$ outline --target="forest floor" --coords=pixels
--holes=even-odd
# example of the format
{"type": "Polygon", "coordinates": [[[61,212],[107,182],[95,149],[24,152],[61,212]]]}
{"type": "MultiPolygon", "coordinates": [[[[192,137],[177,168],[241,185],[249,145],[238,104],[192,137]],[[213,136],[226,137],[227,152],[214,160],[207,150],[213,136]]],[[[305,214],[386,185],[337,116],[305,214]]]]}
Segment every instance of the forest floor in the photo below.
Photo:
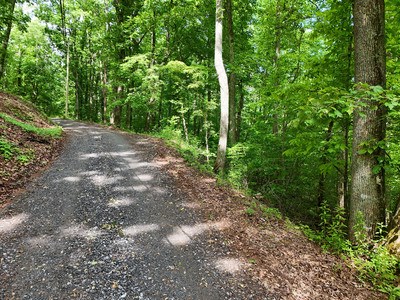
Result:
{"type": "MultiPolygon", "coordinates": [[[[298,299],[387,299],[386,295],[376,292],[357,280],[356,275],[341,259],[325,253],[300,232],[282,220],[255,214],[250,216],[246,213],[247,205],[252,199],[235,190],[219,185],[214,178],[201,173],[188,166],[177,152],[158,139],[140,135],[133,135],[95,125],[63,121],[68,137],[60,157],[51,164],[61,148],[60,140],[37,141],[4,121],[0,125],[1,133],[27,147],[35,150],[35,162],[28,166],[21,166],[16,160],[0,161],[0,199],[2,206],[0,213],[0,299],[42,298],[61,299],[71,298],[90,299],[298,299]],[[41,170],[41,176],[31,177],[41,170]],[[50,166],[47,171],[42,170],[45,165],[50,166]]],[[[0,98],[0,111],[15,115],[16,109],[10,109],[0,98]]],[[[47,121],[42,124],[33,116],[30,120],[40,126],[51,126],[47,121]]]]}

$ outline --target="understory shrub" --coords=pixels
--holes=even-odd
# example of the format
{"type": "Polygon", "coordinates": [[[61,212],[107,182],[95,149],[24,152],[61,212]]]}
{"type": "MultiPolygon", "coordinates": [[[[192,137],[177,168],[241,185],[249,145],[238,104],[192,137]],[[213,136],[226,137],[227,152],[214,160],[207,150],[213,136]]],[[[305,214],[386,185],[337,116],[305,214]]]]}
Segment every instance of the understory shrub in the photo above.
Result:
{"type": "Polygon", "coordinates": [[[363,218],[360,213],[357,217],[357,222],[355,229],[356,242],[354,246],[347,238],[347,228],[345,224],[344,210],[340,208],[331,209],[325,201],[320,209],[320,230],[316,231],[311,229],[307,226],[302,226],[303,231],[308,238],[320,244],[324,251],[330,252],[339,255],[348,261],[349,265],[358,271],[358,276],[360,280],[370,282],[376,289],[389,294],[389,299],[399,299],[400,295],[400,288],[395,286],[398,273],[400,269],[399,261],[394,255],[390,254],[388,249],[382,243],[384,238],[382,234],[383,232],[382,227],[378,230],[377,237],[372,243],[368,242],[365,235],[363,218]]]}

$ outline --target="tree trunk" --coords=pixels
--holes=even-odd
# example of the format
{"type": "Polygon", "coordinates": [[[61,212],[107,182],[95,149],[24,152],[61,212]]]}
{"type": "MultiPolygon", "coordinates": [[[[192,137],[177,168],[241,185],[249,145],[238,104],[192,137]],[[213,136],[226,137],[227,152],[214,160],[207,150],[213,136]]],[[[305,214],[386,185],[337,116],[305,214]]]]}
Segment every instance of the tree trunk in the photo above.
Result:
{"type": "Polygon", "coordinates": [[[391,253],[395,255],[399,258],[400,256],[400,205],[399,205],[394,216],[393,221],[394,226],[390,231],[387,237],[385,244],[388,248],[391,253]]]}
{"type": "Polygon", "coordinates": [[[215,67],[218,77],[220,88],[221,113],[220,120],[220,125],[219,142],[218,147],[217,156],[214,167],[214,172],[220,172],[225,170],[226,155],[227,147],[228,132],[229,120],[229,92],[228,79],[223,62],[222,49],[223,39],[222,41],[223,27],[222,23],[223,17],[223,11],[222,0],[216,0],[216,17],[215,40],[215,67]]]}
{"type": "Polygon", "coordinates": [[[104,63],[103,67],[102,78],[102,114],[101,112],[102,118],[102,122],[105,123],[107,122],[107,79],[107,67],[105,63],[104,63]]]}
{"type": "Polygon", "coordinates": [[[243,81],[241,80],[240,79],[238,84],[239,94],[239,101],[236,118],[236,126],[235,139],[237,143],[240,140],[241,134],[242,113],[244,106],[244,96],[243,81]]]}
{"type": "Polygon", "coordinates": [[[2,45],[0,53],[0,80],[1,80],[4,74],[6,63],[7,50],[10,36],[12,28],[13,22],[14,13],[16,2],[16,0],[12,0],[10,3],[10,11],[7,20],[7,27],[3,38],[2,45]]]}
{"type": "Polygon", "coordinates": [[[229,49],[229,58],[230,70],[228,84],[229,82],[229,137],[230,145],[236,144],[236,109],[236,75],[234,69],[235,58],[234,43],[233,13],[232,0],[225,0],[225,10],[227,22],[228,35],[229,49]]]}
{"type": "Polygon", "coordinates": [[[66,67],[66,73],[65,92],[65,117],[68,118],[69,116],[69,78],[70,60],[70,56],[69,41],[67,40],[67,48],[66,67]]]}
{"type": "MultiPolygon", "coordinates": [[[[277,0],[275,16],[276,17],[275,30],[275,40],[274,42],[275,52],[273,60],[274,72],[275,70],[274,86],[278,91],[280,82],[280,57],[281,49],[282,29],[284,20],[282,20],[282,12],[284,9],[284,4],[285,3],[281,4],[280,0],[277,0]]],[[[275,135],[279,133],[279,117],[278,113],[274,113],[273,116],[274,120],[273,121],[273,128],[272,130],[275,135]]]]}
{"type": "MultiPolygon", "coordinates": [[[[377,224],[385,221],[385,201],[384,194],[385,190],[384,169],[377,170],[377,166],[381,165],[384,155],[378,143],[383,142],[385,135],[386,114],[383,105],[365,96],[360,99],[354,113],[353,145],[352,152],[350,213],[349,224],[349,234],[351,241],[355,241],[354,227],[357,222],[357,217],[361,212],[365,226],[365,231],[369,240],[374,236],[377,224]],[[374,149],[373,153],[364,152],[365,147],[374,149]]],[[[385,51],[385,15],[384,0],[355,0],[353,13],[354,17],[355,71],[355,82],[368,84],[374,86],[379,85],[385,88],[386,80],[385,51]]],[[[359,89],[363,88],[360,84],[359,89]]]]}
{"type": "MultiPolygon", "coordinates": [[[[325,184],[326,174],[322,173],[321,172],[319,179],[318,189],[317,206],[318,209],[322,207],[322,205],[325,200],[325,184]]],[[[329,141],[332,139],[334,122],[330,121],[327,132],[326,133],[325,142],[326,142],[323,150],[321,162],[323,164],[327,164],[328,160],[326,155],[329,141]]],[[[282,165],[283,167],[283,162],[282,165]]]]}

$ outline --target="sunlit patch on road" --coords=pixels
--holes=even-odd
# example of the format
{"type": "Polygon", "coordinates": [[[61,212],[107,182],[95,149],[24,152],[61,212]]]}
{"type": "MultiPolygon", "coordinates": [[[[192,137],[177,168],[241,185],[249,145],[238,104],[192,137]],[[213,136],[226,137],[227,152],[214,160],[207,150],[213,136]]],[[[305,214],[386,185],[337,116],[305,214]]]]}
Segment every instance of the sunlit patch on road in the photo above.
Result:
{"type": "Polygon", "coordinates": [[[117,199],[111,198],[109,201],[108,206],[111,207],[116,208],[120,207],[124,207],[129,206],[137,202],[134,199],[130,198],[125,198],[117,199]]]}
{"type": "Polygon", "coordinates": [[[219,271],[226,272],[232,274],[236,273],[242,270],[242,269],[247,265],[238,259],[232,258],[221,258],[214,261],[215,268],[216,267],[219,271]]]}
{"type": "Polygon", "coordinates": [[[224,221],[219,222],[207,223],[202,223],[190,226],[188,225],[176,226],[171,234],[166,237],[166,242],[174,246],[181,246],[189,244],[192,240],[192,239],[201,234],[209,230],[221,230],[229,226],[228,222],[224,221]]]}
{"type": "Polygon", "coordinates": [[[79,177],[74,176],[70,176],[68,177],[64,177],[62,180],[69,182],[75,183],[73,182],[78,182],[82,179],[79,177]]]}
{"type": "Polygon", "coordinates": [[[52,239],[50,236],[44,235],[40,235],[42,236],[37,236],[29,238],[25,241],[32,247],[39,247],[39,248],[43,247],[47,247],[52,243],[52,239]]]}
{"type": "Polygon", "coordinates": [[[15,216],[9,218],[1,219],[0,220],[0,233],[6,233],[14,230],[21,224],[28,219],[28,215],[24,213],[22,213],[15,216]]]}
{"type": "Polygon", "coordinates": [[[123,231],[124,235],[129,236],[135,236],[141,234],[152,232],[156,231],[160,229],[160,226],[157,224],[140,224],[138,225],[133,225],[123,229],[123,231]]]}
{"type": "Polygon", "coordinates": [[[81,237],[89,239],[93,239],[103,234],[101,230],[96,227],[92,228],[88,228],[87,226],[79,224],[80,225],[73,225],[69,227],[63,228],[61,230],[61,236],[66,237],[81,237]]]}

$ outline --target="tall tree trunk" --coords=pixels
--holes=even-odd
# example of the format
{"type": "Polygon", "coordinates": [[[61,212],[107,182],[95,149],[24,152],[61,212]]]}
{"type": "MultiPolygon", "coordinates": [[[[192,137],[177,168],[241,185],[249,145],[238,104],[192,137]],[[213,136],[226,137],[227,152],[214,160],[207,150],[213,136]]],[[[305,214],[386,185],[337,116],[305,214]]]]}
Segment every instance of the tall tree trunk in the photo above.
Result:
{"type": "Polygon", "coordinates": [[[69,116],[69,78],[70,60],[70,50],[69,41],[67,40],[67,48],[66,67],[66,73],[65,92],[65,117],[68,118],[69,116]]]}
{"type": "Polygon", "coordinates": [[[215,39],[215,67],[218,77],[220,88],[220,102],[221,108],[220,125],[219,142],[218,147],[217,156],[214,167],[214,172],[220,172],[225,170],[226,155],[227,147],[228,134],[229,118],[229,92],[228,79],[223,62],[222,49],[223,39],[222,41],[223,31],[223,11],[222,0],[216,0],[216,16],[215,39]]]}
{"type": "Polygon", "coordinates": [[[12,28],[13,22],[14,13],[16,2],[16,0],[12,0],[10,3],[10,9],[7,20],[7,27],[3,37],[2,45],[0,53],[0,80],[1,80],[4,74],[5,69],[6,65],[6,60],[8,45],[12,28]]]}
{"type": "Polygon", "coordinates": [[[108,97],[107,88],[107,67],[106,63],[103,63],[103,69],[101,77],[102,77],[102,113],[101,111],[102,118],[102,122],[105,123],[107,122],[107,95],[108,97]]]}
{"type": "Polygon", "coordinates": [[[342,153],[342,157],[344,162],[343,172],[339,173],[339,178],[338,193],[339,199],[338,203],[341,208],[344,208],[346,216],[348,217],[350,209],[349,196],[349,125],[350,121],[346,118],[344,121],[344,125],[342,125],[344,134],[344,138],[345,148],[342,153]]]}
{"type": "MultiPolygon", "coordinates": [[[[282,12],[285,7],[285,3],[281,4],[281,0],[277,0],[275,16],[276,17],[275,30],[275,39],[274,43],[275,51],[274,55],[273,62],[275,73],[274,83],[274,87],[278,90],[280,83],[280,57],[281,49],[282,29],[284,21],[282,17],[282,12]]],[[[274,113],[273,118],[274,118],[273,125],[273,134],[278,134],[279,130],[279,117],[278,113],[274,113]]]]}
{"type": "Polygon", "coordinates": [[[231,145],[236,144],[236,109],[236,76],[234,68],[235,59],[234,42],[233,10],[232,0],[225,0],[225,5],[226,21],[228,31],[229,57],[230,70],[228,84],[229,82],[229,141],[231,145]]]}
{"type": "MultiPolygon", "coordinates": [[[[323,173],[321,173],[319,178],[318,191],[317,204],[317,208],[321,208],[323,203],[325,200],[325,181],[326,175],[323,173]]],[[[330,120],[326,134],[325,141],[326,142],[323,150],[321,162],[324,166],[328,161],[326,154],[325,154],[327,150],[329,141],[332,139],[334,122],[330,120]]]]}
{"type": "MultiPolygon", "coordinates": [[[[355,241],[354,227],[357,220],[357,215],[361,213],[364,221],[368,238],[372,238],[375,233],[377,224],[385,221],[385,184],[383,168],[376,172],[376,167],[381,164],[384,155],[378,143],[384,141],[385,133],[386,113],[383,105],[366,96],[358,100],[358,105],[354,113],[353,146],[352,153],[350,215],[349,222],[349,235],[351,240],[355,241]],[[372,154],[361,152],[365,147],[377,147],[372,154]]],[[[355,0],[353,13],[354,17],[355,69],[355,83],[364,83],[375,86],[379,85],[385,88],[386,80],[385,41],[385,13],[384,0],[355,0]]],[[[359,89],[363,88],[360,84],[359,89]]]]}
{"type": "Polygon", "coordinates": [[[244,106],[244,96],[243,81],[241,80],[240,79],[238,84],[239,96],[239,100],[236,118],[236,125],[235,138],[236,142],[240,140],[241,133],[242,113],[244,106]]]}

